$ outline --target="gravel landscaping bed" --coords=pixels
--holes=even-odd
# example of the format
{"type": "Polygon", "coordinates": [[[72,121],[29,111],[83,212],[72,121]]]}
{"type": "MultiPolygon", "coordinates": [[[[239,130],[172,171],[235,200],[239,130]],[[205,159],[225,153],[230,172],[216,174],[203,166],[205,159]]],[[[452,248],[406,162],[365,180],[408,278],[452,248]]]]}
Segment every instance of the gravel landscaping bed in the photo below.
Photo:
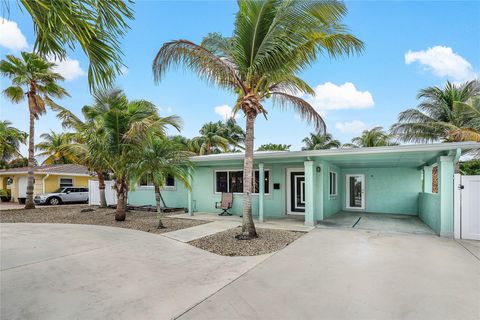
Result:
{"type": "Polygon", "coordinates": [[[258,237],[251,240],[238,240],[234,237],[241,233],[241,228],[238,227],[188,242],[189,244],[210,252],[225,256],[250,256],[271,253],[280,250],[305,234],[304,232],[300,232],[284,230],[265,229],[257,228],[258,237]]]}
{"type": "Polygon", "coordinates": [[[22,209],[8,210],[0,211],[0,222],[5,223],[59,223],[80,224],[110,226],[124,228],[132,229],[159,234],[200,225],[210,221],[183,219],[169,217],[169,215],[181,213],[182,212],[173,212],[166,214],[162,220],[165,227],[164,229],[156,229],[158,222],[155,212],[135,211],[127,211],[126,221],[118,222],[114,220],[115,209],[105,208],[100,209],[93,207],[96,211],[86,212],[80,212],[82,209],[93,208],[86,205],[79,205],[75,206],[70,205],[66,206],[46,207],[39,206],[35,209],[28,210],[22,209]]]}

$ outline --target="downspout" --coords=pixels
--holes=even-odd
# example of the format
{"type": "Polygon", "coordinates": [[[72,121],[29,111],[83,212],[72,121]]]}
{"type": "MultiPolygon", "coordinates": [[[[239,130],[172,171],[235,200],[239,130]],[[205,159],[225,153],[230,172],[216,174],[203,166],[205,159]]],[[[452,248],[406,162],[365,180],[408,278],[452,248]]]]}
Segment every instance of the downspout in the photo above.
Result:
{"type": "Polygon", "coordinates": [[[47,178],[48,178],[50,174],[48,174],[43,178],[42,179],[42,185],[43,193],[47,193],[45,191],[45,182],[47,178]]]}

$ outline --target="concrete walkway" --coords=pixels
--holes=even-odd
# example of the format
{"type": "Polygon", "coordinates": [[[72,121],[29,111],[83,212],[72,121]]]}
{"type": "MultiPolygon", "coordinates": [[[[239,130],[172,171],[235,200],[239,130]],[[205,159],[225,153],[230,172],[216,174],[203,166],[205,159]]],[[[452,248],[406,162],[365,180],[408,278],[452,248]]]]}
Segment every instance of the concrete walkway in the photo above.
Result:
{"type": "Polygon", "coordinates": [[[241,224],[240,222],[232,221],[215,221],[196,226],[165,233],[161,235],[182,242],[187,242],[207,236],[231,229],[240,226],[241,224]]]}
{"type": "Polygon", "coordinates": [[[480,320],[480,261],[456,241],[435,236],[423,235],[384,233],[351,229],[323,229],[314,230],[299,239],[180,317],[182,320],[193,319],[354,319],[442,319],[480,320]]]}
{"type": "Polygon", "coordinates": [[[269,256],[243,257],[222,257],[166,237],[139,231],[112,227],[60,224],[0,224],[1,238],[1,282],[0,319],[170,319],[182,313],[237,278],[269,256]]]}

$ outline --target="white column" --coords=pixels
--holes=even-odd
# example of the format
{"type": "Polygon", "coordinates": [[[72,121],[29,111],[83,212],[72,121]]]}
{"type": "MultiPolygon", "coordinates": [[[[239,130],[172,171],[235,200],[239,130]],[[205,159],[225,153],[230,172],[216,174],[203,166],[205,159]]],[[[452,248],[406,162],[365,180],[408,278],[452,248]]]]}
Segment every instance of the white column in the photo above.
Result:
{"type": "Polygon", "coordinates": [[[190,189],[188,189],[187,199],[188,205],[188,214],[189,216],[193,216],[192,199],[192,193],[193,185],[192,180],[193,182],[192,175],[193,174],[190,170],[188,180],[190,187],[190,189]]]}
{"type": "Polygon", "coordinates": [[[259,182],[258,180],[259,188],[259,197],[258,201],[259,209],[259,222],[264,222],[264,203],[265,183],[264,165],[263,163],[259,163],[259,182]]]}
{"type": "Polygon", "coordinates": [[[305,186],[305,225],[310,226],[315,226],[316,222],[314,207],[314,200],[315,174],[314,161],[305,161],[304,164],[305,186]]]}

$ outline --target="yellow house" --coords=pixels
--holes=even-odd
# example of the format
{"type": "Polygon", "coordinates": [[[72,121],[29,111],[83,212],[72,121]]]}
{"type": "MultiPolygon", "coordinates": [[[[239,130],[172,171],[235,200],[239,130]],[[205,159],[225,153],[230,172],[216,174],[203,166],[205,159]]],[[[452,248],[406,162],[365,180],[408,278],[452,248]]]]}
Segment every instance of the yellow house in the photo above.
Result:
{"type": "MultiPolygon", "coordinates": [[[[35,180],[34,187],[34,196],[40,194],[45,193],[54,192],[61,187],[75,186],[82,187],[88,187],[88,181],[93,178],[93,173],[88,171],[86,167],[74,164],[61,164],[57,165],[44,165],[34,167],[34,176],[35,180]]],[[[11,202],[19,202],[20,199],[26,198],[27,179],[28,169],[27,167],[16,168],[0,170],[0,188],[8,192],[11,196],[11,202]]]]}

